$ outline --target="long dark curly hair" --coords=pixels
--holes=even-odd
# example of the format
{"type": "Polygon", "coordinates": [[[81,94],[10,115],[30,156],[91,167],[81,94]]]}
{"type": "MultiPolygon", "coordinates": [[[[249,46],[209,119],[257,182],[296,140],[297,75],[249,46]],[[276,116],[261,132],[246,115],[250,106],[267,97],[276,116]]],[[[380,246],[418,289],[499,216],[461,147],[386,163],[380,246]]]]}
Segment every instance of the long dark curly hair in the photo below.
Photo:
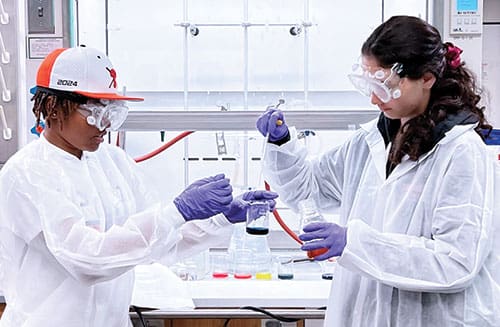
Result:
{"type": "Polygon", "coordinates": [[[390,164],[399,164],[405,154],[409,156],[411,160],[417,160],[419,156],[429,151],[434,146],[433,131],[436,125],[448,117],[462,111],[470,112],[477,117],[478,125],[476,130],[482,138],[481,130],[493,128],[487,123],[484,113],[484,107],[477,106],[480,100],[481,91],[477,86],[472,73],[459,58],[460,50],[451,43],[443,43],[439,32],[435,27],[416,17],[406,16],[394,16],[374,30],[362,46],[362,55],[375,58],[382,67],[390,67],[395,63],[403,64],[403,68],[399,76],[417,80],[429,71],[437,78],[431,90],[430,99],[426,111],[422,114],[409,120],[401,126],[393,140],[393,144],[389,158],[390,164]]]}

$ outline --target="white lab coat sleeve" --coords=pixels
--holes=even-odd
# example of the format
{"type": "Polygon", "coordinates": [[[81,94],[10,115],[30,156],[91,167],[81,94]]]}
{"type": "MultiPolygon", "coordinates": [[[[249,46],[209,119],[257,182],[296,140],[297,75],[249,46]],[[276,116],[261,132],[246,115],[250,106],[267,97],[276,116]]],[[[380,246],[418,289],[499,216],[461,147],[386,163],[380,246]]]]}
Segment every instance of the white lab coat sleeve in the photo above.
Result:
{"type": "Polygon", "coordinates": [[[123,225],[114,225],[105,231],[99,231],[85,225],[84,221],[80,218],[72,203],[63,203],[64,199],[60,198],[60,203],[56,210],[43,207],[38,207],[41,217],[42,227],[48,248],[55,257],[75,278],[83,282],[94,283],[115,278],[138,264],[150,263],[173,250],[181,238],[179,228],[183,222],[182,217],[177,216],[176,209],[172,204],[159,203],[143,211],[131,215],[123,225]]]}
{"type": "MultiPolygon", "coordinates": [[[[6,201],[11,207],[19,207],[23,216],[16,215],[11,209],[8,214],[21,220],[31,221],[29,217],[39,217],[39,226],[27,227],[30,231],[21,235],[28,242],[31,241],[25,237],[32,237],[37,229],[42,231],[48,248],[61,265],[76,279],[90,284],[112,279],[118,276],[139,264],[150,263],[163,257],[170,252],[183,248],[176,243],[182,240],[181,226],[185,221],[172,203],[159,202],[143,210],[130,215],[122,225],[114,225],[105,231],[99,231],[86,225],[80,208],[60,187],[47,187],[47,182],[62,177],[50,167],[41,167],[40,172],[26,172],[10,173],[6,201]]],[[[189,235],[189,227],[185,233],[189,235]]],[[[23,223],[16,223],[19,227],[23,223]]]]}
{"type": "Polygon", "coordinates": [[[176,245],[167,253],[165,252],[158,261],[159,262],[167,266],[171,265],[177,261],[190,257],[212,247],[228,247],[233,230],[233,224],[230,223],[224,215],[219,214],[207,219],[190,221],[182,225],[180,229],[181,238],[176,245]]]}
{"type": "Polygon", "coordinates": [[[347,244],[342,255],[338,260],[339,264],[348,269],[397,288],[410,291],[451,293],[463,290],[471,283],[480,270],[486,258],[491,253],[493,237],[493,160],[485,160],[486,156],[483,149],[478,149],[477,144],[462,144],[457,146],[444,174],[440,187],[436,190],[435,197],[428,201],[433,201],[432,234],[430,238],[392,233],[385,233],[372,228],[360,219],[351,219],[348,224],[347,244]]]}
{"type": "Polygon", "coordinates": [[[345,174],[344,167],[345,158],[351,143],[347,142],[341,146],[336,147],[319,157],[308,158],[307,150],[300,142],[297,138],[297,133],[294,127],[289,128],[291,138],[290,141],[280,146],[272,144],[267,144],[263,167],[263,173],[271,188],[280,194],[280,200],[297,212],[297,202],[311,196],[315,197],[316,203],[324,210],[332,209],[338,206],[341,198],[345,174]]]}

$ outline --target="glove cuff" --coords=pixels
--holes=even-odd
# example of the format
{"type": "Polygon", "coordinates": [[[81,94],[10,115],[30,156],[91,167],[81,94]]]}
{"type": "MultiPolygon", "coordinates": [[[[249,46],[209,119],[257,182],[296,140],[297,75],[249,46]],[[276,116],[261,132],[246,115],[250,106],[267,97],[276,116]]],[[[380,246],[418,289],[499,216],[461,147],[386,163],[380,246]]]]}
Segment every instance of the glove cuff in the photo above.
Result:
{"type": "Polygon", "coordinates": [[[281,138],[277,140],[272,140],[270,138],[268,142],[279,146],[281,146],[283,144],[289,142],[291,138],[289,130],[288,129],[286,135],[281,138]]]}
{"type": "Polygon", "coordinates": [[[188,206],[185,205],[184,201],[178,197],[176,197],[173,201],[173,202],[177,209],[183,217],[185,221],[188,221],[190,218],[188,206]]]}

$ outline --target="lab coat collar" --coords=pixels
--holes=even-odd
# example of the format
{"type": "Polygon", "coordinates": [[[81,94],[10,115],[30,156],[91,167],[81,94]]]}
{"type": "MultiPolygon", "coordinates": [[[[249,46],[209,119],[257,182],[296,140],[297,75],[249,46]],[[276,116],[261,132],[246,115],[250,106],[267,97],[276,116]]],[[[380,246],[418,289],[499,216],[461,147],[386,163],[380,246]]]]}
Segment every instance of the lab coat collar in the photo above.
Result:
{"type": "MultiPolygon", "coordinates": [[[[382,180],[384,180],[388,183],[406,173],[436,151],[436,150],[440,145],[448,143],[470,130],[473,130],[477,125],[477,123],[467,124],[462,125],[458,124],[451,126],[451,129],[443,129],[441,137],[431,150],[421,156],[415,161],[409,159],[409,156],[405,155],[402,159],[402,161],[387,178],[386,175],[386,171],[387,153],[384,139],[377,125],[378,121],[378,118],[359,126],[363,129],[367,134],[365,139],[372,155],[376,169],[382,180]]],[[[461,122],[465,123],[469,120],[462,120],[461,122]]],[[[446,126],[450,126],[448,123],[446,126]]]]}
{"type": "MultiPolygon", "coordinates": [[[[454,135],[454,133],[449,134],[449,132],[456,126],[468,125],[472,124],[476,127],[479,120],[476,115],[470,112],[462,111],[456,112],[458,113],[448,115],[445,120],[439,122],[433,130],[433,143],[436,144],[440,142],[446,136],[450,137],[454,135]]],[[[460,135],[461,133],[457,134],[460,135]]]]}
{"type": "Polygon", "coordinates": [[[377,126],[378,118],[367,123],[359,125],[361,126],[359,127],[367,133],[365,139],[377,171],[382,181],[386,179],[386,163],[387,159],[386,146],[384,139],[382,135],[379,131],[377,126]]]}
{"type": "Polygon", "coordinates": [[[425,160],[436,151],[439,147],[452,141],[468,131],[473,130],[478,124],[469,124],[467,125],[454,125],[451,129],[444,133],[442,138],[440,139],[438,143],[434,145],[432,149],[426,153],[422,155],[415,161],[410,159],[408,155],[405,155],[402,159],[401,163],[397,165],[385,182],[389,183],[397,179],[401,176],[405,174],[425,160]]]}
{"type": "Polygon", "coordinates": [[[48,155],[52,156],[54,155],[58,156],[62,160],[80,162],[86,158],[85,153],[84,151],[80,160],[79,158],[78,158],[72,154],[69,153],[49,142],[44,135],[44,132],[42,132],[39,139],[42,144],[44,144],[44,148],[48,150],[48,155]]]}
{"type": "MultiPolygon", "coordinates": [[[[433,130],[433,142],[435,146],[437,144],[446,136],[450,137],[449,133],[455,126],[472,125],[476,127],[478,123],[478,119],[476,115],[467,111],[460,111],[454,114],[448,114],[445,119],[437,124],[433,130]]],[[[368,132],[373,130],[373,126],[375,123],[386,145],[390,143],[400,127],[400,122],[396,119],[388,119],[382,112],[377,119],[373,120],[360,126],[368,132]]]]}

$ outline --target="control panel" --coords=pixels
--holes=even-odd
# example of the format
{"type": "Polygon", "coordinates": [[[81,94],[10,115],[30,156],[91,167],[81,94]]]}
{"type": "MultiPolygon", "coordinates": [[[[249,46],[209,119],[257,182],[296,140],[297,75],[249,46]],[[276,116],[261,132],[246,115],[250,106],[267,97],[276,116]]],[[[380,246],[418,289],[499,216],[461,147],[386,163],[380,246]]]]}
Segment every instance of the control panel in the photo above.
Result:
{"type": "Polygon", "coordinates": [[[451,13],[450,22],[450,35],[482,34],[482,1],[478,0],[451,0],[451,5],[450,9],[451,13]]]}

